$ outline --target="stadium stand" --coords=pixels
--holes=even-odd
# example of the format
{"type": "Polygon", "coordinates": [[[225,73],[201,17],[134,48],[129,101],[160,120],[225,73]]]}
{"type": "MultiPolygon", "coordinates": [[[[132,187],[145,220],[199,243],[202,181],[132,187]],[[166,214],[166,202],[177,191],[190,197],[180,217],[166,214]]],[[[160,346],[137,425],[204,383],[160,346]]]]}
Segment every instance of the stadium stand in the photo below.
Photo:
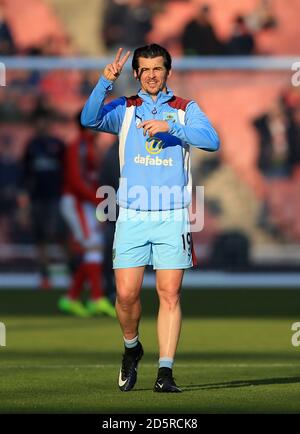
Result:
{"type": "Polygon", "coordinates": [[[65,30],[69,36],[78,53],[85,55],[96,55],[103,54],[105,51],[104,44],[100,37],[102,24],[102,18],[105,1],[103,0],[89,0],[87,8],[81,0],[45,0],[45,3],[51,7],[64,25],[65,30]]]}
{"type": "MultiPolygon", "coordinates": [[[[212,244],[222,232],[237,229],[248,237],[254,247],[300,242],[300,224],[297,217],[300,209],[298,195],[300,171],[296,169],[289,179],[267,180],[257,166],[259,143],[252,122],[254,118],[268,111],[279,95],[283,95],[290,107],[294,109],[300,106],[300,88],[291,88],[290,83],[291,75],[289,71],[211,71],[207,72],[193,71],[174,72],[169,85],[178,93],[197,100],[213,122],[221,137],[222,145],[218,170],[212,171],[204,180],[207,202],[205,206],[205,229],[194,237],[197,256],[206,261],[211,251],[212,244]],[[269,218],[267,228],[257,224],[263,201],[267,203],[269,218]]],[[[84,72],[72,70],[40,72],[8,71],[8,85],[0,95],[0,109],[1,115],[0,134],[1,146],[5,137],[10,137],[15,158],[19,159],[23,154],[25,144],[32,132],[30,117],[38,98],[42,97],[63,122],[58,121],[54,124],[55,134],[68,143],[75,133],[72,117],[81,108],[92,85],[97,79],[98,71],[84,72]]],[[[81,53],[102,53],[103,45],[99,39],[101,8],[96,0],[92,0],[90,10],[86,11],[80,0],[69,1],[47,0],[28,0],[25,8],[21,8],[20,0],[5,0],[3,4],[20,53],[27,54],[34,48],[41,54],[60,55],[78,53],[78,46],[81,53]],[[87,45],[93,39],[92,47],[87,45]],[[71,7],[75,14],[69,13],[71,7]],[[81,32],[77,29],[81,23],[81,32]],[[15,12],[22,10],[22,14],[15,12]]],[[[299,54],[300,50],[297,34],[300,5],[297,0],[290,0],[288,8],[284,0],[276,0],[271,3],[275,24],[255,31],[256,46],[259,53],[277,55],[299,54]]],[[[147,38],[168,46],[174,55],[181,55],[180,37],[184,26],[193,15],[195,7],[203,3],[196,1],[165,1],[154,16],[152,29],[147,38]]],[[[234,0],[227,0],[226,9],[217,0],[207,0],[211,7],[215,26],[219,37],[226,41],[230,33],[233,17],[239,14],[252,18],[260,1],[250,0],[238,3],[234,0]]],[[[195,153],[194,158],[196,178],[205,157],[200,153],[195,153]]],[[[0,240],[8,238],[1,232],[0,240]]],[[[7,231],[4,224],[0,231],[7,231]]]]}
{"type": "MultiPolygon", "coordinates": [[[[155,40],[159,43],[166,44],[171,48],[173,53],[181,54],[181,48],[179,42],[179,38],[185,25],[195,13],[195,9],[204,3],[211,6],[214,23],[219,37],[225,40],[230,34],[233,17],[239,14],[246,16],[250,16],[256,9],[261,1],[247,0],[240,2],[233,0],[227,0],[225,9],[223,2],[216,0],[208,0],[204,2],[197,0],[193,1],[172,1],[166,2],[162,11],[156,15],[153,21],[153,29],[149,36],[149,40],[155,40]]],[[[279,23],[278,27],[264,29],[256,33],[256,41],[259,53],[263,53],[276,55],[283,54],[294,54],[299,53],[298,30],[298,25],[296,17],[300,12],[300,3],[296,0],[290,0],[288,4],[283,0],[277,0],[272,2],[274,16],[278,19],[279,23]]]]}
{"type": "Polygon", "coordinates": [[[55,48],[59,47],[59,50],[63,50],[66,39],[66,33],[64,29],[64,26],[57,17],[52,8],[48,6],[45,2],[38,0],[26,0],[26,7],[24,7],[24,3],[20,0],[4,0],[3,5],[6,11],[8,21],[11,27],[18,50],[23,53],[35,47],[40,47],[49,40],[55,41],[55,48]]]}

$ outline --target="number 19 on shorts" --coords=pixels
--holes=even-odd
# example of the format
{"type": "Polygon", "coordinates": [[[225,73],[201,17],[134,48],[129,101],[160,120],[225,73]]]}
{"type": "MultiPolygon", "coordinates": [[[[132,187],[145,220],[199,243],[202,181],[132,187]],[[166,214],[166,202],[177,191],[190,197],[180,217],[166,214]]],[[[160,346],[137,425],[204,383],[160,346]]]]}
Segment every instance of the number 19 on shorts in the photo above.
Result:
{"type": "Polygon", "coordinates": [[[182,234],[181,237],[182,237],[183,249],[185,251],[189,254],[187,255],[191,255],[192,251],[192,240],[191,233],[189,232],[185,233],[187,234],[182,234]]]}

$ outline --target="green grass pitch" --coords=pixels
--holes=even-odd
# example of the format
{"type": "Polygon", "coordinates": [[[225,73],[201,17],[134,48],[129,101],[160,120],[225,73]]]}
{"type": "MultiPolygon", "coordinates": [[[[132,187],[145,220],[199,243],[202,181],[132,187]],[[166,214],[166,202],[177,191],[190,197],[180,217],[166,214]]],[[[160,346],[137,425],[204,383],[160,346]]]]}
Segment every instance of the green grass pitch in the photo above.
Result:
{"type": "Polygon", "coordinates": [[[106,317],[83,319],[64,316],[56,311],[56,302],[61,293],[57,291],[47,292],[9,290],[0,292],[0,321],[6,325],[6,347],[0,347],[0,412],[50,413],[54,412],[73,413],[228,413],[283,413],[300,411],[300,347],[292,347],[292,322],[300,321],[300,290],[208,290],[194,291],[185,289],[182,296],[183,314],[183,326],[174,369],[176,381],[184,389],[182,394],[156,394],[152,390],[157,370],[157,352],[156,325],[157,299],[154,290],[144,290],[142,294],[143,316],[140,329],[145,355],[140,364],[138,379],[135,389],[127,394],[119,392],[117,382],[122,350],[122,338],[117,321],[106,317]]]}

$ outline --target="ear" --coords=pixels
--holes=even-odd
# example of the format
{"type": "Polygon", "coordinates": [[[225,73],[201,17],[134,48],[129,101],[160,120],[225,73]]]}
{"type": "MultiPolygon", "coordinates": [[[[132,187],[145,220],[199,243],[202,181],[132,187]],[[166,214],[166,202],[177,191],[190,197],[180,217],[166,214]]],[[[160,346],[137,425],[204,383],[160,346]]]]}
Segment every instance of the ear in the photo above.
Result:
{"type": "Polygon", "coordinates": [[[169,78],[172,74],[172,69],[170,69],[168,73],[167,78],[169,78]]]}
{"type": "Polygon", "coordinates": [[[136,70],[133,70],[133,74],[135,79],[138,80],[138,76],[136,70]]]}

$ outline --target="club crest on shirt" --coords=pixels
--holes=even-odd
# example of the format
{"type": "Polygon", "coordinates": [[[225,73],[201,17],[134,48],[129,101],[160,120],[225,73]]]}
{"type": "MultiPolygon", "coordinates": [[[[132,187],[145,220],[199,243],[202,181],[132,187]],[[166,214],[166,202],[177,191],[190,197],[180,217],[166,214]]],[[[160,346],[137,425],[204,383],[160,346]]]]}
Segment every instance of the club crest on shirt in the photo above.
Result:
{"type": "Polygon", "coordinates": [[[166,121],[175,121],[176,123],[177,119],[177,115],[176,112],[163,112],[163,120],[166,121]]]}

